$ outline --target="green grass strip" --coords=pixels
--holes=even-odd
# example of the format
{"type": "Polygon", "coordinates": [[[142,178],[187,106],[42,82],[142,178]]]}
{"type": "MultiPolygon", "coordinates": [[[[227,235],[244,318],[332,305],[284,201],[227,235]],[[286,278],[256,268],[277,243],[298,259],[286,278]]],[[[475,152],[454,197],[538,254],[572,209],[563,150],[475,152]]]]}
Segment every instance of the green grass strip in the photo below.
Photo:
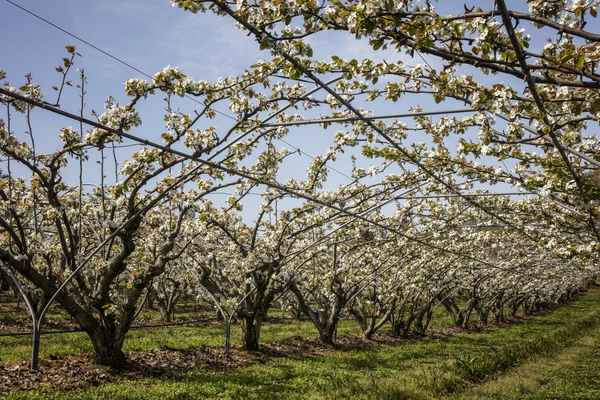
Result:
{"type": "Polygon", "coordinates": [[[480,385],[475,385],[468,389],[453,396],[448,396],[448,399],[467,399],[471,400],[496,399],[514,400],[519,399],[531,400],[554,399],[600,399],[600,326],[596,325],[593,329],[586,330],[586,334],[550,357],[535,357],[499,376],[495,379],[491,379],[480,385]]]}
{"type": "MultiPolygon", "coordinates": [[[[537,318],[497,330],[472,334],[464,334],[445,340],[429,340],[363,351],[333,352],[327,355],[300,360],[282,359],[266,364],[258,364],[224,372],[210,372],[199,369],[158,379],[147,379],[108,384],[79,393],[69,395],[53,392],[37,391],[22,395],[9,396],[8,399],[51,399],[71,397],[81,399],[195,399],[200,398],[219,399],[428,399],[474,395],[475,388],[483,387],[499,376],[507,376],[529,362],[554,358],[571,348],[577,348],[582,339],[600,329],[600,290],[593,290],[577,301],[537,318]]],[[[565,374],[560,389],[583,383],[571,379],[565,374]]],[[[548,394],[557,389],[547,386],[548,394]]],[[[490,398],[508,398],[505,394],[490,398]]],[[[562,370],[558,366],[554,373],[558,374],[562,370]]],[[[520,391],[517,385],[513,393],[520,391]]]]}

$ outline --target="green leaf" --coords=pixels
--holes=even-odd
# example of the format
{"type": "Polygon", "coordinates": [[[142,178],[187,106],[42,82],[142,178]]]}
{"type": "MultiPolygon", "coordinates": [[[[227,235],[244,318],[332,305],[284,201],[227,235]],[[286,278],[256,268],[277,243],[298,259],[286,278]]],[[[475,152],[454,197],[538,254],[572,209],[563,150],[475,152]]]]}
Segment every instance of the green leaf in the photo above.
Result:
{"type": "Polygon", "coordinates": [[[260,42],[260,46],[259,48],[261,51],[269,47],[269,43],[268,39],[264,39],[260,42]]]}
{"type": "Polygon", "coordinates": [[[298,70],[300,69],[294,68],[293,67],[289,69],[289,75],[290,79],[296,80],[301,78],[302,76],[302,71],[298,70]]]}
{"type": "Polygon", "coordinates": [[[384,43],[384,41],[383,39],[379,39],[377,40],[373,40],[372,39],[371,44],[374,50],[377,50],[381,48],[384,43]]]}
{"type": "Polygon", "coordinates": [[[574,56],[572,54],[568,54],[570,55],[567,55],[561,58],[561,62],[566,63],[572,59],[573,59],[574,56]]]}
{"type": "Polygon", "coordinates": [[[593,114],[600,112],[600,99],[596,99],[592,105],[592,106],[590,110],[593,114]]]}
{"type": "Polygon", "coordinates": [[[376,26],[374,22],[370,20],[367,20],[363,25],[365,29],[368,34],[372,33],[376,26]]]}

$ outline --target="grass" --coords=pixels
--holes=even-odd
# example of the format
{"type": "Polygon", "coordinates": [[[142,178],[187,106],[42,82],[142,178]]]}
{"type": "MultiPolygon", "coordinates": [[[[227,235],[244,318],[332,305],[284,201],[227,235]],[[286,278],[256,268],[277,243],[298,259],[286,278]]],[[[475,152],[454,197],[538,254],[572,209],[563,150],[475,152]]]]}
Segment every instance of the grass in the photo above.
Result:
{"type": "MultiPolygon", "coordinates": [[[[43,357],[53,354],[70,354],[87,353],[94,350],[86,334],[81,332],[73,332],[71,333],[41,335],[41,341],[40,356],[43,357]]],[[[32,335],[21,335],[17,336],[0,336],[0,362],[27,359],[31,357],[32,335]]]]}
{"type": "MultiPolygon", "coordinates": [[[[225,329],[222,324],[199,326],[200,327],[181,325],[153,328],[132,329],[128,334],[123,347],[124,351],[155,348],[166,346],[173,348],[183,348],[202,345],[211,346],[224,346],[225,329]]],[[[75,354],[92,352],[93,348],[86,334],[82,332],[55,334],[43,334],[41,338],[40,357],[58,354],[75,354]]],[[[261,330],[261,342],[269,342],[286,339],[296,335],[305,338],[318,337],[318,332],[311,322],[291,320],[285,323],[265,323],[261,330]]],[[[20,335],[18,336],[0,336],[0,362],[28,359],[31,355],[32,335],[20,335]]],[[[342,320],[338,325],[338,335],[353,334],[359,334],[360,330],[354,320],[342,320]]],[[[231,344],[241,344],[241,328],[237,325],[233,325],[231,329],[231,344]]],[[[451,319],[447,316],[441,316],[434,320],[434,326],[446,326],[451,325],[451,319]]]]}
{"type": "MultiPolygon", "coordinates": [[[[173,348],[183,348],[202,345],[213,346],[223,346],[225,341],[225,327],[221,324],[215,324],[196,327],[183,325],[152,328],[133,329],[128,333],[123,347],[124,351],[155,348],[166,346],[173,348]]],[[[68,354],[87,353],[94,350],[86,334],[82,332],[71,332],[58,334],[46,334],[41,336],[40,356],[43,357],[55,354],[68,354]]],[[[269,342],[285,339],[294,336],[301,336],[307,338],[317,336],[317,330],[309,321],[295,321],[287,323],[266,323],[261,330],[261,342],[269,342]]],[[[31,356],[32,335],[22,335],[18,336],[0,336],[0,362],[27,359],[31,356]]],[[[357,324],[351,320],[346,320],[339,323],[338,331],[340,335],[360,332],[357,324]]],[[[231,331],[231,344],[241,344],[241,330],[239,325],[233,325],[231,331]]]]}
{"type": "MultiPolygon", "coordinates": [[[[423,399],[446,398],[450,399],[571,398],[588,399],[600,397],[600,290],[593,290],[577,301],[538,318],[492,331],[459,335],[448,339],[428,340],[360,351],[333,352],[323,356],[301,359],[278,359],[266,364],[257,364],[224,372],[210,372],[200,368],[184,373],[175,373],[160,378],[107,384],[69,395],[79,399],[177,399],[208,398],[231,399],[423,399]]],[[[219,325],[200,328],[181,327],[165,329],[158,337],[173,340],[173,347],[185,347],[199,340],[214,340],[217,345],[223,344],[219,325]]],[[[268,341],[299,334],[304,337],[315,336],[314,328],[306,323],[265,325],[262,339],[268,341]]],[[[67,394],[38,391],[22,395],[11,395],[8,399],[37,398],[67,398],[67,394]]],[[[144,338],[140,332],[140,337],[133,337],[127,342],[142,348],[153,346],[157,339],[144,338]]],[[[356,330],[354,322],[348,321],[340,327],[340,332],[356,330]]],[[[239,332],[233,331],[234,338],[239,338],[239,332]]]]}
{"type": "MultiPolygon", "coordinates": [[[[132,329],[128,334],[123,347],[124,351],[155,348],[166,345],[172,348],[183,348],[202,345],[213,346],[224,346],[225,328],[221,322],[217,324],[197,326],[176,325],[172,326],[153,328],[132,329]]],[[[57,354],[74,354],[92,352],[93,348],[86,334],[82,332],[55,334],[42,334],[40,352],[41,357],[57,354]]],[[[289,320],[283,323],[265,323],[261,330],[261,343],[285,339],[294,336],[300,336],[304,338],[317,337],[319,331],[308,321],[289,320]]],[[[21,335],[17,336],[0,336],[0,362],[27,359],[31,356],[32,335],[21,335]]],[[[338,335],[361,333],[355,320],[349,319],[340,321],[338,328],[338,335]]],[[[433,322],[433,326],[445,326],[452,325],[452,320],[442,308],[437,308],[433,322]]],[[[231,332],[231,344],[241,344],[241,328],[237,325],[233,325],[231,332]]],[[[18,313],[3,311],[2,315],[4,319],[17,318],[28,318],[27,311],[23,309],[18,313]]],[[[194,320],[204,317],[214,318],[214,313],[208,315],[205,311],[201,315],[190,313],[177,313],[194,320]]],[[[145,311],[141,314],[145,317],[156,317],[160,314],[155,311],[145,311]]],[[[56,312],[51,314],[52,317],[68,319],[68,314],[56,312]]],[[[280,317],[282,312],[278,309],[272,309],[269,314],[274,317],[280,317]]]]}
{"type": "Polygon", "coordinates": [[[527,399],[531,400],[552,399],[600,399],[600,326],[595,326],[569,345],[547,357],[540,357],[529,360],[503,374],[480,385],[475,386],[464,392],[450,398],[457,399],[527,399]]]}

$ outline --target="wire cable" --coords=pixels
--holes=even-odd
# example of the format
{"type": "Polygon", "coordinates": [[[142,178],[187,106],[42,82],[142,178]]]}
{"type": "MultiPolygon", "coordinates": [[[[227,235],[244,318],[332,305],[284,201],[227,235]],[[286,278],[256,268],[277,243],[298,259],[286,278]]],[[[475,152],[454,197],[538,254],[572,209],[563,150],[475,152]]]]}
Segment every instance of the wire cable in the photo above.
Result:
{"type": "Polygon", "coordinates": [[[17,4],[10,0],[5,0],[9,3],[16,7],[50,25],[66,34],[87,45],[109,57],[122,64],[134,70],[147,77],[152,78],[152,77],[139,69],[116,57],[85,40],[71,33],[57,25],[40,16],[17,4]]]}
{"type": "MultiPolygon", "coordinates": [[[[152,76],[130,64],[87,41],[52,22],[19,5],[10,0],[5,0],[9,3],[36,18],[70,36],[118,62],[126,66],[148,78],[152,79],[152,76]]],[[[291,146],[300,151],[299,155],[304,155],[313,160],[315,158],[300,149],[280,139],[283,142],[291,146]]],[[[232,120],[236,120],[235,118],[227,114],[217,110],[215,112],[232,120]]],[[[351,180],[351,178],[345,174],[331,167],[329,169],[351,180]]],[[[203,104],[201,102],[189,96],[185,97],[199,104],[203,104]]],[[[283,76],[274,75],[278,78],[283,76]]],[[[267,124],[262,126],[268,126],[267,124]]],[[[118,147],[124,147],[123,145],[118,147]]]]}
{"type": "MultiPolygon", "coordinates": [[[[46,19],[23,7],[17,4],[10,0],[5,0],[9,3],[40,20],[48,24],[66,34],[85,44],[107,56],[124,65],[139,73],[148,78],[152,79],[153,77],[145,72],[135,67],[130,64],[85,40],[76,35],[75,35],[46,19]]],[[[230,119],[235,120],[235,118],[229,115],[215,109],[215,112],[230,119]]],[[[189,96],[185,97],[199,104],[203,104],[197,100],[189,96]]]]}
{"type": "MultiPolygon", "coordinates": [[[[363,215],[349,211],[348,207],[340,206],[295,189],[286,186],[275,181],[268,181],[255,176],[251,173],[228,167],[217,161],[205,160],[199,157],[196,153],[190,154],[168,147],[110,127],[105,126],[97,122],[67,112],[39,101],[0,88],[0,93],[40,108],[106,131],[127,139],[144,144],[180,157],[217,170],[249,180],[258,184],[270,187],[291,195],[328,208],[341,213],[345,215],[378,227],[414,242],[449,254],[453,254],[463,258],[493,268],[497,266],[476,257],[464,254],[459,251],[439,246],[405,233],[376,221],[371,220],[363,215]]],[[[78,272],[77,268],[71,276],[78,272]]],[[[503,223],[505,220],[500,219],[503,223]]],[[[79,268],[86,264],[82,264],[79,268]]]]}

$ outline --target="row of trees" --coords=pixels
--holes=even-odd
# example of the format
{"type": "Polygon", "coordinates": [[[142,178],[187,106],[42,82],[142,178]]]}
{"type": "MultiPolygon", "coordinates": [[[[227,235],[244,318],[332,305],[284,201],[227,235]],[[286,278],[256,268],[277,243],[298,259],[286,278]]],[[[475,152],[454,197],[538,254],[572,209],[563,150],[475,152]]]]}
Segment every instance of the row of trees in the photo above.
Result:
{"type": "Polygon", "coordinates": [[[60,145],[48,152],[50,133],[33,131],[33,113],[55,111],[77,53],[68,45],[56,101],[49,102],[29,75],[19,88],[5,84],[0,93],[7,115],[0,123],[0,151],[4,160],[0,189],[1,262],[6,275],[14,274],[42,310],[53,296],[91,338],[99,363],[120,365],[126,362],[121,346],[145,294],[153,287],[163,294],[167,315],[182,288],[211,300],[227,315],[234,315],[243,327],[245,348],[257,349],[262,321],[275,300],[286,300],[313,321],[324,343],[331,343],[341,312],[352,313],[368,338],[389,317],[397,333],[426,330],[436,306],[448,309],[458,326],[465,327],[474,311],[482,322],[502,319],[502,308],[557,302],[595,278],[598,247],[598,139],[586,134],[587,124],[598,122],[600,77],[595,70],[599,35],[585,29],[587,19],[596,17],[596,3],[529,1],[529,10],[508,10],[503,0],[496,0],[488,11],[466,6],[442,16],[430,2],[392,1],[282,1],[238,2],[181,0],[171,3],[192,12],[212,10],[248,31],[271,56],[235,76],[212,83],[194,79],[169,66],[149,80],[131,79],[124,84],[129,101],[122,105],[111,97],[96,122],[84,119],[85,75],[78,83],[82,100],[78,128],[66,127],[60,130],[60,145]],[[305,173],[283,181],[281,168],[297,155],[279,144],[294,124],[302,124],[315,117],[323,128],[339,124],[328,149],[313,159],[305,173]],[[458,100],[474,110],[461,120],[452,115],[439,118],[415,111],[410,128],[405,121],[374,118],[366,108],[376,108],[409,96],[432,99],[432,103],[458,100]],[[372,46],[378,58],[316,60],[308,39],[315,35],[331,35],[348,32],[372,46]],[[166,97],[165,127],[156,141],[131,134],[141,123],[139,109],[156,94],[166,97]],[[538,196],[516,200],[506,196],[475,196],[480,184],[511,184],[538,196]],[[326,186],[331,166],[346,153],[352,155],[344,184],[326,186]],[[514,26],[525,22],[549,35],[548,43],[538,43],[514,26]],[[222,127],[214,106],[226,104],[236,121],[222,127]],[[242,209],[247,199],[256,193],[262,196],[261,210],[242,209]],[[397,51],[424,58],[425,65],[400,62],[397,51]],[[24,114],[25,133],[15,132],[16,121],[10,111],[24,114]],[[124,141],[143,143],[134,153],[118,147],[124,141]],[[223,190],[233,193],[224,204],[216,202],[215,193],[223,190]],[[185,95],[195,98],[194,111],[183,112],[185,95]],[[93,190],[86,186],[90,171],[98,171],[93,190]],[[498,83],[487,74],[503,74],[512,83],[498,83]]]}
{"type": "MultiPolygon", "coordinates": [[[[558,229],[552,220],[563,218],[562,209],[539,199],[512,200],[508,197],[488,197],[485,207],[505,216],[504,222],[490,221],[484,212],[460,200],[421,199],[400,203],[392,216],[381,215],[378,206],[383,200],[364,187],[344,188],[345,194],[328,193],[333,208],[310,204],[275,214],[269,205],[278,199],[266,200],[253,225],[246,224],[237,210],[217,208],[210,202],[196,196],[190,202],[184,195],[195,191],[176,192],[146,212],[128,242],[117,235],[98,251],[56,299],[89,334],[100,363],[118,364],[125,362],[121,350],[124,337],[148,291],[158,293],[158,306],[167,317],[181,296],[194,296],[214,304],[227,317],[233,316],[242,326],[244,348],[259,348],[260,330],[269,309],[278,304],[312,320],[325,344],[333,344],[337,324],[343,314],[354,316],[367,339],[386,322],[391,321],[396,334],[424,333],[438,307],[446,308],[459,328],[467,328],[471,314],[476,311],[480,323],[486,324],[490,315],[497,324],[502,320],[507,308],[512,315],[521,304],[532,308],[562,301],[597,278],[596,250],[589,245],[589,237],[584,230],[572,235],[558,229]],[[336,202],[342,202],[354,210],[352,216],[335,211],[336,202]],[[123,264],[108,283],[104,282],[117,261],[123,264]],[[123,251],[132,251],[126,258],[123,251]]],[[[56,224],[56,210],[38,199],[37,203],[13,187],[11,201],[21,205],[4,218],[12,223],[4,241],[5,265],[27,277],[28,296],[37,302],[38,312],[46,306],[48,299],[104,237],[120,229],[115,224],[116,206],[98,190],[73,200],[72,195],[78,188],[72,187],[57,198],[76,212],[64,215],[64,227],[56,224]],[[65,241],[61,240],[61,229],[69,228],[82,233],[78,247],[83,253],[72,267],[65,263],[65,241]],[[9,251],[26,248],[26,257],[16,258],[9,251]],[[102,217],[102,203],[112,204],[112,211],[102,217]]]]}

